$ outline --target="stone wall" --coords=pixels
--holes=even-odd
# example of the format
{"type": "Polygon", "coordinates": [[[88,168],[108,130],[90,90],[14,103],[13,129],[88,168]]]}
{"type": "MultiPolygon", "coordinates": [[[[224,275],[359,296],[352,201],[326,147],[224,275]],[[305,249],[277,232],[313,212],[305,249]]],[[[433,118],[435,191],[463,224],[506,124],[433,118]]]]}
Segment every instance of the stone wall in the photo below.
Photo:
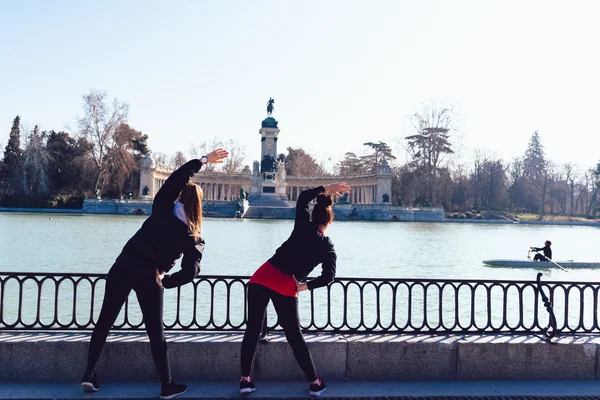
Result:
{"type": "Polygon", "coordinates": [[[96,214],[118,214],[141,215],[150,215],[152,208],[152,201],[134,200],[131,201],[127,200],[107,200],[85,199],[83,204],[82,211],[83,213],[96,214]]]}
{"type": "MultiPolygon", "coordinates": [[[[85,199],[83,204],[82,213],[97,214],[116,214],[139,215],[150,215],[152,210],[152,201],[136,200],[129,201],[127,200],[107,200],[85,199]]],[[[234,218],[238,205],[238,200],[230,201],[217,201],[210,200],[208,201],[203,201],[203,211],[206,216],[211,217],[234,218]]]]}
{"type": "MultiPolygon", "coordinates": [[[[600,379],[598,368],[600,337],[577,336],[557,338],[550,343],[535,335],[405,335],[387,334],[349,335],[331,334],[306,334],[305,338],[311,351],[320,375],[327,380],[386,381],[513,380],[581,380],[600,379]]],[[[85,368],[90,333],[52,333],[0,332],[0,382],[78,382],[85,368]]],[[[239,361],[242,333],[185,333],[167,335],[173,377],[178,380],[235,381],[239,376],[239,361]]],[[[100,382],[115,381],[151,381],[157,379],[146,333],[111,334],[101,357],[98,372],[100,382]]],[[[253,377],[263,380],[304,380],[303,376],[283,335],[275,334],[269,344],[259,344],[254,362],[253,377]]]]}
{"type": "Polygon", "coordinates": [[[399,206],[376,204],[352,204],[342,205],[336,204],[333,209],[335,214],[335,218],[341,220],[389,221],[427,222],[439,222],[444,221],[444,212],[440,209],[413,209],[399,206]]]}

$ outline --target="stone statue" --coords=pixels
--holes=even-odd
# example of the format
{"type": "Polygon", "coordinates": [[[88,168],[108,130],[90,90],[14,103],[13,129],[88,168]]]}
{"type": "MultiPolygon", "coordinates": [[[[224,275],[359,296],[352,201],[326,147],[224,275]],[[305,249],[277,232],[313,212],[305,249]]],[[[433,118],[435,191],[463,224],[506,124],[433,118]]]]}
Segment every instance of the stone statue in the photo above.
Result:
{"type": "Polygon", "coordinates": [[[390,199],[390,196],[386,193],[382,195],[383,204],[384,203],[389,203],[390,199]]]}
{"type": "Polygon", "coordinates": [[[248,197],[245,191],[244,187],[241,187],[240,189],[239,200],[247,200],[248,197]]]}
{"type": "Polygon", "coordinates": [[[149,189],[147,185],[145,185],[142,192],[143,196],[148,196],[149,192],[149,189]]]}
{"type": "Polygon", "coordinates": [[[285,167],[285,162],[284,162],[280,160],[276,162],[278,163],[277,164],[278,180],[281,181],[285,181],[287,177],[285,167]]]}
{"type": "Polygon", "coordinates": [[[274,110],[274,99],[270,98],[267,104],[267,114],[269,117],[273,115],[272,114],[274,110]]]}
{"type": "Polygon", "coordinates": [[[261,163],[261,172],[275,172],[276,169],[275,160],[271,155],[267,154],[268,155],[265,155],[261,163]]]}
{"type": "Polygon", "coordinates": [[[340,199],[339,201],[338,199],[338,204],[349,204],[348,197],[348,193],[344,193],[340,199]]]}
{"type": "Polygon", "coordinates": [[[258,161],[254,161],[253,164],[253,174],[254,176],[258,176],[260,173],[260,163],[258,161]]]}

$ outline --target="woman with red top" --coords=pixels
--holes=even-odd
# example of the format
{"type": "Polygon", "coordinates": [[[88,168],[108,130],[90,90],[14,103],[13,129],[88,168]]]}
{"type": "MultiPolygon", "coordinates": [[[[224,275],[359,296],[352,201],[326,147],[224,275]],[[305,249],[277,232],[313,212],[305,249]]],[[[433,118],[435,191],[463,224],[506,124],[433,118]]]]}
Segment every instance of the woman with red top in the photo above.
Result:
{"type": "Polygon", "coordinates": [[[268,303],[272,301],[288,342],[292,348],[295,357],[310,384],[310,395],[319,396],[326,388],[325,384],[318,376],[309,350],[302,335],[298,311],[298,292],[325,286],[334,280],[336,268],[336,253],[332,242],[324,233],[329,225],[333,221],[332,196],[324,192],[330,192],[338,196],[350,191],[350,187],[343,183],[335,183],[325,187],[321,186],[303,191],[297,200],[295,224],[290,237],[276,250],[275,254],[254,273],[249,282],[247,295],[248,307],[248,320],[241,351],[241,367],[240,394],[251,393],[256,389],[250,374],[253,359],[268,303]],[[305,283],[301,283],[318,264],[322,264],[322,271],[320,276],[305,283]],[[309,202],[317,198],[312,213],[312,221],[309,212],[309,202]]]}

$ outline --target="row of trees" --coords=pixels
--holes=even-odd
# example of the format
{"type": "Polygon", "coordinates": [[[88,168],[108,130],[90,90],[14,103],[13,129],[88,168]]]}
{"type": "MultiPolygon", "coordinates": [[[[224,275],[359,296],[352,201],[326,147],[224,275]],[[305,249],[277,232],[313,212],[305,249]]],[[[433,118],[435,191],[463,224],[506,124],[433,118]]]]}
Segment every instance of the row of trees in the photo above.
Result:
{"type": "Polygon", "coordinates": [[[115,99],[111,103],[104,92],[92,91],[83,96],[83,116],[77,120],[78,130],[74,135],[64,131],[48,130],[41,131],[37,125],[30,131],[23,129],[19,115],[14,119],[0,167],[0,190],[5,193],[28,196],[48,196],[52,194],[65,194],[104,193],[116,198],[139,189],[139,179],[138,168],[139,160],[150,151],[146,144],[148,137],[127,124],[128,105],[115,99]]]}
{"type": "MultiPolygon", "coordinates": [[[[356,176],[376,173],[384,162],[391,166],[393,178],[392,200],[395,204],[443,206],[447,210],[468,210],[473,209],[534,212],[543,215],[547,212],[572,215],[595,215],[600,184],[600,163],[590,170],[581,170],[573,164],[557,165],[546,158],[541,137],[536,130],[522,156],[508,161],[481,151],[476,152],[470,165],[458,164],[453,156],[457,140],[456,120],[452,109],[430,103],[411,116],[412,133],[400,140],[408,155],[407,163],[399,163],[388,144],[380,141],[364,143],[366,151],[360,155],[348,151],[332,172],[302,148],[287,147],[287,154],[280,154],[277,159],[285,161],[287,176],[325,176],[329,175],[356,176]]],[[[149,152],[147,144],[148,136],[128,125],[128,104],[115,99],[111,101],[105,92],[93,91],[83,96],[83,116],[77,119],[77,131],[73,134],[62,131],[41,130],[36,126],[31,130],[24,129],[18,116],[14,120],[0,165],[0,193],[18,193],[30,196],[42,196],[50,194],[100,194],[115,197],[139,193],[139,160],[149,152]]],[[[218,147],[228,148],[229,156],[226,162],[216,170],[214,165],[208,164],[205,172],[240,173],[245,165],[245,149],[237,141],[215,138],[190,147],[188,156],[196,158],[218,147]]],[[[154,152],[153,157],[158,168],[175,169],[187,161],[184,153],[179,151],[172,156],[154,152]]]]}

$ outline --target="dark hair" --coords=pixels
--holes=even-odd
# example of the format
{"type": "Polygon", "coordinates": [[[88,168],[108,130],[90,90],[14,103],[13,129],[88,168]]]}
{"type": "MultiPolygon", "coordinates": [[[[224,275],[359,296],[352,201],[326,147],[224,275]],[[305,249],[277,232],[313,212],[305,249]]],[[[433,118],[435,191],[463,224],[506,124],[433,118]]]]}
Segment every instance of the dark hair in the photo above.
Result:
{"type": "Polygon", "coordinates": [[[546,246],[551,246],[551,244],[552,244],[550,240],[546,240],[545,243],[546,246]]]}
{"type": "Polygon", "coordinates": [[[327,225],[333,221],[334,214],[332,209],[333,199],[331,195],[322,193],[317,196],[316,203],[313,209],[312,214],[312,222],[316,225],[327,225]]]}

